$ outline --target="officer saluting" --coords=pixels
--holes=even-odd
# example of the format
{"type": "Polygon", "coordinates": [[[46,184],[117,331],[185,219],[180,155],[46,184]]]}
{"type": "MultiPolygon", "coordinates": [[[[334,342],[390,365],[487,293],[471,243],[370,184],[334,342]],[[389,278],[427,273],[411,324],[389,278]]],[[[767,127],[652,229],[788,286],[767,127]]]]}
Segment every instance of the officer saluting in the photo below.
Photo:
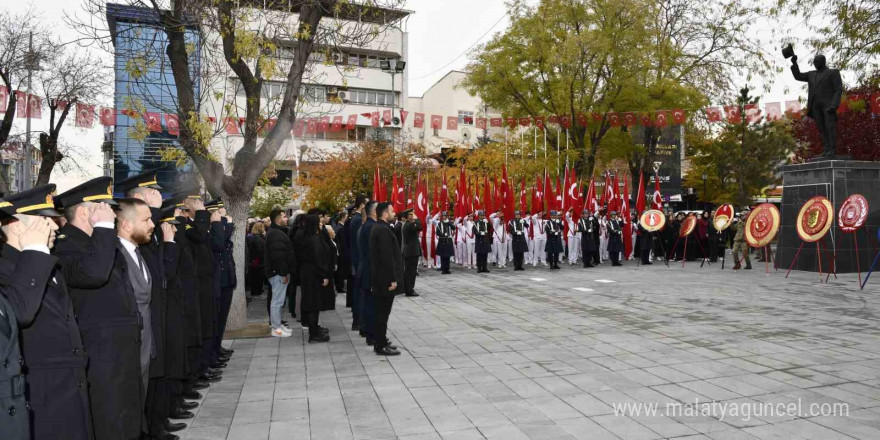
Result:
{"type": "Polygon", "coordinates": [[[580,218],[577,224],[577,231],[581,233],[581,246],[583,267],[588,268],[593,267],[593,261],[598,258],[593,256],[598,252],[597,244],[593,239],[595,228],[598,229],[598,225],[595,221],[595,218],[591,215],[587,209],[584,209],[580,218]]]}
{"type": "Polygon", "coordinates": [[[436,231],[435,231],[438,238],[437,247],[436,251],[441,260],[441,274],[450,274],[450,259],[455,253],[452,236],[456,228],[454,224],[448,220],[448,216],[446,212],[441,212],[439,222],[437,222],[436,231]]]}
{"type": "Polygon", "coordinates": [[[528,250],[528,243],[526,237],[526,221],[522,219],[520,211],[514,211],[514,218],[508,222],[507,229],[512,238],[512,248],[514,263],[514,270],[519,271],[523,270],[524,255],[528,250]]]}
{"type": "Polygon", "coordinates": [[[113,228],[113,217],[100,214],[108,210],[101,203],[113,204],[110,178],[102,177],[85,183],[66,192],[58,197],[58,203],[64,208],[67,224],[59,230],[54,252],[61,262],[61,266],[78,319],[83,342],[89,356],[88,375],[90,404],[96,439],[132,439],[140,436],[143,416],[143,397],[146,390],[142,388],[140,357],[142,320],[127,271],[131,269],[122,256],[123,249],[113,228]]]}
{"type": "MultiPolygon", "coordinates": [[[[2,220],[2,230],[6,237],[0,260],[0,280],[4,280],[2,292],[7,298],[11,307],[4,308],[17,318],[23,349],[24,368],[27,373],[28,393],[34,439],[93,439],[86,373],[87,360],[70,295],[57,259],[49,255],[49,248],[53,246],[57,225],[47,217],[61,217],[60,213],[55,210],[52,195],[56,185],[49,184],[16,194],[0,202],[0,216],[2,220]]],[[[0,377],[0,384],[4,384],[0,396],[0,403],[4,398],[24,395],[24,379],[20,375],[7,380],[0,377]]],[[[14,403],[3,407],[2,419],[24,420],[25,428],[29,417],[26,408],[14,403]]],[[[0,423],[4,438],[31,438],[27,429],[22,434],[16,427],[7,431],[5,421],[0,423]]],[[[114,215],[106,204],[102,204],[93,218],[112,222],[114,215]]],[[[11,366],[4,361],[1,365],[17,371],[19,367],[18,361],[11,366]]],[[[106,193],[107,183],[103,182],[101,191],[106,193]]],[[[5,373],[6,368],[0,368],[0,376],[5,373]]]]}
{"type": "Polygon", "coordinates": [[[484,211],[477,211],[478,220],[474,221],[473,232],[475,239],[475,249],[477,264],[477,273],[489,273],[487,266],[488,255],[491,251],[492,241],[492,230],[488,222],[485,217],[484,211]]]}
{"type": "Polygon", "coordinates": [[[558,265],[559,256],[564,250],[561,236],[563,227],[557,211],[554,210],[550,212],[551,219],[546,222],[544,226],[547,239],[545,247],[545,251],[547,254],[547,258],[550,263],[550,269],[561,269],[558,265]]]}
{"type": "Polygon", "coordinates": [[[609,234],[607,249],[613,266],[623,266],[620,262],[620,256],[623,251],[622,234],[622,227],[616,211],[610,212],[611,218],[608,223],[608,236],[609,234]]]}

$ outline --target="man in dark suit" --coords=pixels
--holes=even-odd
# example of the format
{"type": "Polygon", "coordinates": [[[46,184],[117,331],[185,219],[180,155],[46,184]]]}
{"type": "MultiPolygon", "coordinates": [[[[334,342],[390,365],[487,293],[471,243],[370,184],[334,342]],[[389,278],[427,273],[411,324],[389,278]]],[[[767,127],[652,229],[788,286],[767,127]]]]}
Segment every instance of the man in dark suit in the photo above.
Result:
{"type": "Polygon", "coordinates": [[[374,350],[376,354],[388,356],[400,355],[399,351],[391,345],[387,338],[387,325],[393,303],[394,296],[400,293],[403,282],[403,259],[396,239],[388,223],[394,218],[393,208],[390,203],[383,202],[377,205],[376,213],[379,218],[377,223],[371,229],[369,240],[369,254],[371,262],[371,281],[372,293],[375,303],[374,350]]]}
{"type": "Polygon", "coordinates": [[[616,211],[610,212],[611,218],[608,222],[607,231],[608,229],[608,241],[607,250],[613,266],[623,266],[620,262],[620,256],[623,251],[622,232],[622,224],[616,211]]]}
{"type": "Polygon", "coordinates": [[[371,292],[371,280],[370,237],[371,230],[376,223],[377,218],[376,213],[376,201],[369,201],[365,207],[366,219],[362,226],[358,229],[358,242],[359,260],[358,275],[360,279],[360,298],[361,302],[360,323],[360,332],[361,336],[365,337],[368,345],[373,345],[375,341],[373,333],[374,329],[374,302],[371,292]]]}
{"type": "Polygon", "coordinates": [[[797,64],[798,57],[793,54],[791,70],[796,80],[808,83],[808,98],[806,114],[814,119],[822,136],[824,149],[821,157],[830,158],[836,154],[837,134],[837,112],[843,92],[843,86],[839,70],[826,67],[826,60],[824,55],[817,55],[813,61],[815,70],[802,74],[797,64]]]}
{"type": "MultiPolygon", "coordinates": [[[[17,318],[29,401],[32,435],[34,440],[59,439],[93,439],[92,418],[90,414],[86,373],[87,359],[68,288],[57,258],[49,255],[57,227],[50,217],[61,217],[53,206],[51,194],[56,185],[48,184],[15,194],[0,202],[0,217],[5,238],[0,255],[0,282],[5,286],[23,273],[29,273],[29,286],[25,290],[3,288],[17,318]],[[35,232],[43,239],[36,243],[27,236],[35,232]]],[[[107,204],[98,202],[81,213],[93,223],[111,224],[115,216],[107,204]]],[[[0,394],[3,398],[26,391],[23,379],[0,382],[6,386],[0,394]]],[[[89,182],[88,191],[106,195],[110,177],[89,182]]],[[[11,405],[3,408],[2,418],[16,417],[16,408],[11,405]]],[[[19,365],[11,366],[4,362],[0,366],[0,370],[17,369],[19,365]]],[[[29,418],[28,411],[24,412],[17,417],[29,418]]]]}
{"type": "Polygon", "coordinates": [[[421,222],[415,217],[412,208],[401,213],[401,217],[404,221],[401,230],[401,235],[402,239],[401,250],[404,261],[404,279],[403,288],[404,292],[407,297],[415,297],[419,296],[414,289],[416,278],[416,273],[419,259],[421,256],[421,249],[419,239],[419,233],[422,229],[421,222]]]}
{"type": "Polygon", "coordinates": [[[347,296],[351,296],[352,320],[351,332],[360,330],[360,311],[361,299],[360,294],[361,290],[359,281],[358,270],[360,262],[360,254],[358,246],[358,233],[364,221],[364,210],[367,200],[365,196],[359,195],[356,199],[353,208],[353,213],[345,228],[345,234],[349,243],[350,250],[351,270],[352,278],[347,287],[347,296]]]}
{"type": "Polygon", "coordinates": [[[132,268],[122,255],[125,251],[108,221],[92,222],[87,214],[92,202],[112,200],[109,187],[105,199],[69,197],[67,193],[61,195],[67,224],[59,230],[53,253],[60,261],[63,274],[67,283],[78,321],[84,347],[89,357],[88,369],[89,397],[95,436],[97,440],[135,439],[141,437],[145,390],[142,381],[142,368],[140,352],[141,346],[147,342],[142,339],[141,327],[148,325],[138,306],[128,273],[132,268]]]}

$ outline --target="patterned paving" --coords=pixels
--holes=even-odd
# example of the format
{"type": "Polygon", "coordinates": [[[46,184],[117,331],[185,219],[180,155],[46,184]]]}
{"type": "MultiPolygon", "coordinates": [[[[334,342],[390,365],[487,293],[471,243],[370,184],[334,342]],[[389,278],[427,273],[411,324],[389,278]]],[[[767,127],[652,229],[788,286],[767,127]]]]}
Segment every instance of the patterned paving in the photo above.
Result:
{"type": "MultiPolygon", "coordinates": [[[[880,439],[880,283],[858,291],[854,274],[818,286],[816,274],[794,273],[787,281],[782,272],[720,270],[720,266],[637,267],[630,263],[622,268],[583,269],[566,266],[560,272],[530,267],[524,272],[497,270],[483,276],[459,269],[447,276],[423,269],[416,286],[422,297],[396,299],[389,327],[404,355],[394,358],[377,357],[349,327],[351,318],[340,295],[336,312],[322,313],[322,324],[332,330],[330,344],[306,344],[298,328],[291,339],[228,340],[236,350],[222,381],[211,387],[183,439],[435,439],[461,440],[638,439],[880,439]]],[[[253,320],[265,320],[265,302],[255,301],[250,309],[253,320]]]]}

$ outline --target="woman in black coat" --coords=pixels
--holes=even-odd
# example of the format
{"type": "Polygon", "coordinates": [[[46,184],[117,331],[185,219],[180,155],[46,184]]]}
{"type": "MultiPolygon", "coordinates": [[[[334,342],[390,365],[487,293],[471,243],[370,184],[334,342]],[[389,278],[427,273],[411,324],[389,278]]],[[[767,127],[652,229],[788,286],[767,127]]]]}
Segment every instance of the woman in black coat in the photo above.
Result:
{"type": "Polygon", "coordinates": [[[263,292],[263,287],[266,283],[265,271],[263,258],[265,254],[265,226],[262,222],[258,222],[253,225],[250,235],[248,235],[246,244],[250,260],[248,263],[251,296],[260,296],[263,292]]]}
{"type": "Polygon", "coordinates": [[[324,305],[323,295],[327,288],[332,289],[332,265],[324,240],[321,236],[319,219],[317,215],[306,215],[303,224],[298,230],[294,238],[294,246],[297,257],[301,293],[300,306],[302,322],[309,330],[309,342],[325,342],[329,341],[328,331],[318,325],[319,314],[324,305]]]}

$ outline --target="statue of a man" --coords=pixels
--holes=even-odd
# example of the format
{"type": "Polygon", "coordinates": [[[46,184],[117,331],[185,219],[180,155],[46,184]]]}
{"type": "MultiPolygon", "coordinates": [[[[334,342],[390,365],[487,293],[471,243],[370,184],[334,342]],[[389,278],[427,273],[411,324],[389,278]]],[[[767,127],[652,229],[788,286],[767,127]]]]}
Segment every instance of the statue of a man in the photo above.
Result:
{"type": "Polygon", "coordinates": [[[802,73],[797,64],[797,56],[793,54],[791,68],[793,75],[796,80],[808,83],[807,115],[815,120],[823,142],[824,150],[821,157],[831,158],[836,154],[837,134],[837,110],[839,106],[843,90],[842,82],[839,70],[826,67],[826,60],[824,55],[817,55],[812,62],[816,70],[802,73]]]}

